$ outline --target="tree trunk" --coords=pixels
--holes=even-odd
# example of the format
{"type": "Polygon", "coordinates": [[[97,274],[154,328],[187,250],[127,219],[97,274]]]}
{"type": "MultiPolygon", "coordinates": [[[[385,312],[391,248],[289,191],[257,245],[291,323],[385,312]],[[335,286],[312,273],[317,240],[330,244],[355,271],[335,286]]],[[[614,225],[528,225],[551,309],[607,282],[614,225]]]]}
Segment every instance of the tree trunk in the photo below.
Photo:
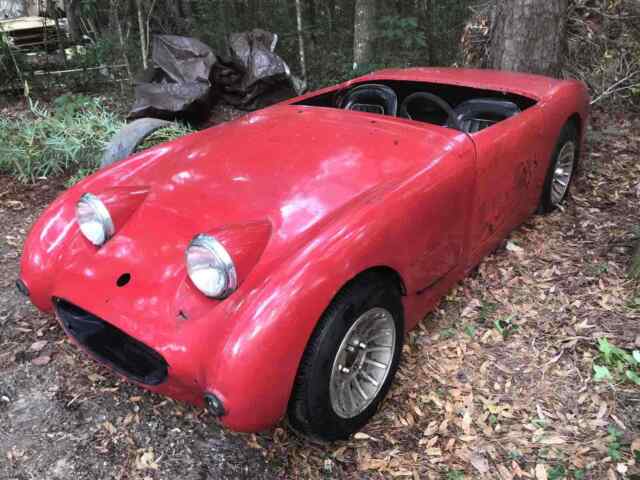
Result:
{"type": "Polygon", "coordinates": [[[74,42],[80,42],[82,35],[80,27],[80,16],[79,14],[80,0],[64,0],[63,4],[66,16],[69,33],[74,42]]]}
{"type": "Polygon", "coordinates": [[[566,44],[567,0],[510,0],[497,2],[493,13],[492,30],[490,45],[490,64],[494,69],[535,73],[559,77],[566,44]]]}
{"type": "Polygon", "coordinates": [[[354,56],[353,69],[355,70],[363,66],[369,65],[373,63],[373,43],[375,39],[376,5],[376,0],[356,0],[355,5],[354,34],[354,56]]]}
{"type": "Polygon", "coordinates": [[[635,249],[632,258],[630,270],[630,276],[635,279],[640,280],[640,241],[639,239],[635,249]]]}
{"type": "Polygon", "coordinates": [[[435,0],[424,0],[423,8],[422,9],[424,18],[423,19],[424,24],[423,29],[425,35],[426,49],[426,56],[427,54],[426,64],[430,66],[437,65],[436,60],[435,37],[434,32],[436,19],[435,8],[435,0]]]}
{"type": "Polygon", "coordinates": [[[122,58],[127,71],[127,78],[131,81],[133,77],[130,64],[127,53],[126,43],[118,13],[119,4],[118,6],[119,0],[110,0],[110,9],[109,13],[110,17],[109,21],[111,29],[117,31],[122,58]]]}
{"type": "Polygon", "coordinates": [[[142,0],[136,0],[137,15],[140,43],[141,53],[143,68],[147,71],[148,65],[147,38],[143,14],[143,9],[142,0]]]}
{"type": "Polygon", "coordinates": [[[299,52],[299,58],[302,78],[306,81],[307,74],[306,71],[306,65],[305,54],[304,39],[302,29],[302,17],[301,0],[295,0],[296,13],[297,27],[298,40],[299,52]]]}

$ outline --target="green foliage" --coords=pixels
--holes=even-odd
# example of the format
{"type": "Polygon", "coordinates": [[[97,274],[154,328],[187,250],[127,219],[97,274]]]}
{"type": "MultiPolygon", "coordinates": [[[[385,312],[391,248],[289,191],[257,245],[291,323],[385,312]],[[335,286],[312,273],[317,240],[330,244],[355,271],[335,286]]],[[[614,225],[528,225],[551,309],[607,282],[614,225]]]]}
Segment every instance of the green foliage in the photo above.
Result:
{"type": "Polygon", "coordinates": [[[483,323],[487,323],[491,316],[496,312],[498,307],[495,303],[487,302],[483,301],[479,311],[479,317],[483,323]]]}
{"type": "Polygon", "coordinates": [[[159,129],[154,132],[146,138],[138,148],[138,151],[153,147],[158,145],[178,138],[193,132],[195,130],[187,125],[175,123],[167,127],[159,129]]]}
{"type": "Polygon", "coordinates": [[[514,317],[515,316],[511,315],[503,319],[499,319],[494,321],[494,326],[496,329],[505,339],[518,331],[520,327],[512,322],[514,317]]]}
{"type": "Polygon", "coordinates": [[[380,20],[378,37],[385,41],[398,43],[403,49],[417,49],[426,47],[426,42],[424,33],[419,27],[418,19],[415,17],[403,17],[395,15],[383,16],[380,20]]]}
{"type": "Polygon", "coordinates": [[[457,469],[453,470],[448,470],[446,473],[446,480],[464,480],[465,478],[464,471],[462,470],[457,469]]]}
{"type": "Polygon", "coordinates": [[[548,476],[548,480],[559,480],[563,479],[567,477],[567,472],[564,466],[562,465],[556,465],[550,469],[547,475],[548,476]]]}
{"type": "Polygon", "coordinates": [[[122,127],[123,122],[101,104],[100,100],[82,96],[65,95],[55,100],[53,111],[48,111],[30,100],[31,116],[18,119],[0,119],[0,171],[13,175],[21,182],[31,182],[38,178],[65,173],[89,173],[97,168],[105,143],[122,127]]]}
{"type": "Polygon", "coordinates": [[[621,450],[622,446],[621,442],[623,434],[612,425],[608,426],[609,438],[608,445],[607,452],[608,450],[608,455],[613,461],[617,461],[621,460],[622,456],[621,450]]]}
{"type": "Polygon", "coordinates": [[[475,326],[472,324],[466,324],[464,328],[464,332],[471,338],[473,338],[475,335],[477,330],[475,326]]]}
{"type": "Polygon", "coordinates": [[[607,338],[600,338],[598,342],[599,357],[594,361],[593,367],[594,371],[594,380],[599,381],[610,381],[623,382],[628,381],[636,385],[640,385],[640,350],[633,350],[631,353],[610,343],[607,338]]]}
{"type": "Polygon", "coordinates": [[[444,339],[448,339],[454,337],[457,333],[455,329],[451,327],[442,330],[440,334],[440,338],[444,339]]]}

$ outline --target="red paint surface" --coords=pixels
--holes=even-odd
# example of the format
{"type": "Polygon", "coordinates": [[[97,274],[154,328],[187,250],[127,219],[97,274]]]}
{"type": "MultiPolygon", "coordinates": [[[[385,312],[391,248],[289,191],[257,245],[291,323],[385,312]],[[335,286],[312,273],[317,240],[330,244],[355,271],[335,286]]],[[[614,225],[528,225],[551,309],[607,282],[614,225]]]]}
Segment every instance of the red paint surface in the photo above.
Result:
{"type": "Polygon", "coordinates": [[[582,83],[491,71],[412,69],[383,71],[333,88],[342,88],[357,82],[390,79],[452,84],[519,93],[539,102],[515,117],[472,135],[410,120],[326,108],[293,106],[301,97],[141,153],[89,177],[59,197],[34,224],[24,247],[20,274],[30,290],[33,303],[45,312],[52,309],[51,297],[61,297],[102,318],[160,352],[170,365],[168,382],[151,389],[201,406],[204,391],[214,392],[223,400],[227,413],[222,422],[234,430],[255,431],[274,425],[284,414],[301,356],[318,319],[340,288],[360,272],[380,265],[394,269],[404,281],[406,327],[411,329],[442,296],[536,208],[551,155],[563,124],[577,113],[585,126],[589,99],[582,83]],[[210,300],[195,289],[187,277],[184,251],[195,233],[213,232],[233,254],[240,275],[240,288],[224,301],[210,300]],[[114,214],[117,234],[101,248],[94,247],[81,235],[75,221],[75,203],[85,191],[99,195],[114,214]],[[130,273],[131,281],[122,289],[115,284],[121,274],[130,273]]]}

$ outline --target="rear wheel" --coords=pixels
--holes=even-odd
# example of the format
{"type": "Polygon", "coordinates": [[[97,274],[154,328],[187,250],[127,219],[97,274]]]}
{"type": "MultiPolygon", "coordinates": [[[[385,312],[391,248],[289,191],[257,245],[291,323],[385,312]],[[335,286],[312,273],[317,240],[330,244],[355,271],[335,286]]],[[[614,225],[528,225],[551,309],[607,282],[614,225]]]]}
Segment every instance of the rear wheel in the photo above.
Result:
{"type": "Polygon", "coordinates": [[[366,274],[347,285],[336,297],[324,314],[317,326],[304,354],[289,405],[288,414],[291,425],[303,433],[328,441],[347,438],[362,427],[374,415],[389,389],[399,363],[403,340],[403,315],[399,289],[382,277],[374,274],[366,274]]]}
{"type": "Polygon", "coordinates": [[[553,154],[551,164],[545,181],[544,188],[541,200],[540,209],[543,213],[551,212],[563,202],[567,195],[575,174],[579,155],[579,144],[578,131],[574,123],[566,123],[561,132],[553,154]]]}

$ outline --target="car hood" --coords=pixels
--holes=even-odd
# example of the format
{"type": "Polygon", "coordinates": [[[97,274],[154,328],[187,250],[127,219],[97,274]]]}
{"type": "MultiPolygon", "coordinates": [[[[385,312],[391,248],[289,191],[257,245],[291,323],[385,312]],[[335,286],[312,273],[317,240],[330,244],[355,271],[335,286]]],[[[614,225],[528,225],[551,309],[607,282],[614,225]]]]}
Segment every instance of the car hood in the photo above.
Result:
{"type": "Polygon", "coordinates": [[[126,184],[127,180],[118,179],[119,173],[136,183],[147,185],[150,190],[141,209],[162,210],[165,214],[154,218],[181,218],[191,225],[189,235],[227,225],[267,220],[280,241],[286,241],[301,234],[351,200],[374,188],[399,181],[439,160],[459,141],[464,141],[465,136],[457,132],[404,120],[318,107],[279,106],[249,114],[236,121],[201,132],[155,149],[104,174],[117,183],[126,184]],[[132,176],[131,171],[144,164],[149,164],[139,175],[132,176]]]}
{"type": "MultiPolygon", "coordinates": [[[[162,145],[103,170],[72,188],[41,220],[26,246],[23,261],[37,301],[44,308],[51,297],[64,298],[123,328],[139,339],[154,334],[153,345],[171,345],[173,329],[184,319],[196,320],[208,314],[212,304],[186,278],[184,254],[189,241],[198,233],[234,231],[235,245],[246,250],[236,260],[251,269],[251,262],[265,272],[317,236],[325,221],[345,221],[340,213],[355,205],[354,201],[375,202],[417,174],[427,171],[451,152],[457,142],[470,142],[462,133],[403,120],[323,108],[282,106],[249,114],[239,120],[162,145]],[[99,250],[88,243],[70,221],[76,200],[85,192],[111,197],[114,207],[109,210],[116,214],[119,196],[128,205],[115,219],[117,233],[99,250]],[[43,257],[58,263],[55,277],[34,273],[47,268],[43,257]],[[64,249],[53,259],[63,237],[72,236],[64,249]],[[122,286],[123,275],[131,280],[122,286]]],[[[221,304],[229,316],[242,301],[243,295],[233,295],[221,304]]]]}

